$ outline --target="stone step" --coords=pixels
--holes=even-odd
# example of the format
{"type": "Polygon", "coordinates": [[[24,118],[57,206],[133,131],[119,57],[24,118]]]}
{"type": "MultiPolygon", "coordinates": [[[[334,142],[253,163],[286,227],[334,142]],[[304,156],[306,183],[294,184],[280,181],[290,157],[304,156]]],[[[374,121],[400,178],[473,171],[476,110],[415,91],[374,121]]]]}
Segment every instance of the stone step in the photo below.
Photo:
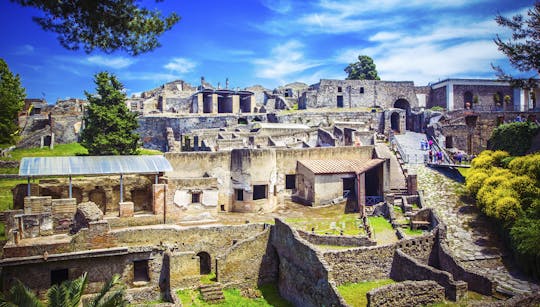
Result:
{"type": "Polygon", "coordinates": [[[223,288],[221,284],[219,283],[214,283],[210,284],[202,284],[199,286],[199,290],[204,301],[210,303],[216,303],[220,302],[224,300],[223,288]]]}

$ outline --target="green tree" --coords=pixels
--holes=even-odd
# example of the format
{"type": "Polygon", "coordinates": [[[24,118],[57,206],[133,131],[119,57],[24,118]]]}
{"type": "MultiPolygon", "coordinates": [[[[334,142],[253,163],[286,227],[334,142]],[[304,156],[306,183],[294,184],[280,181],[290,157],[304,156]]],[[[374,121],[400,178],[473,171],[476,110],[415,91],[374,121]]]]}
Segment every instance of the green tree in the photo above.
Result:
{"type": "Polygon", "coordinates": [[[135,113],[131,112],[126,105],[126,97],[123,86],[114,75],[107,72],[101,72],[95,75],[95,82],[97,86],[97,94],[85,93],[89,102],[84,119],[84,127],[81,137],[81,143],[88,151],[90,155],[131,155],[136,154],[138,145],[139,137],[134,131],[138,126],[135,113]]]}
{"type": "MultiPolygon", "coordinates": [[[[72,281],[70,280],[65,281],[59,285],[53,285],[47,292],[47,303],[41,302],[33,292],[17,280],[12,288],[5,294],[0,294],[0,307],[14,307],[18,306],[39,307],[49,306],[50,307],[76,307],[80,306],[81,299],[88,282],[87,273],[72,281]]],[[[83,306],[91,307],[120,306],[127,306],[127,302],[125,299],[125,288],[121,282],[119,275],[115,274],[111,279],[104,284],[99,293],[83,306]]]]}
{"type": "Polygon", "coordinates": [[[537,80],[540,69],[540,1],[537,1],[532,8],[527,11],[527,18],[520,14],[516,15],[511,18],[505,17],[499,14],[495,19],[499,25],[512,31],[512,38],[505,42],[498,34],[494,41],[500,51],[504,53],[508,58],[512,66],[522,72],[528,73],[532,71],[533,75],[527,79],[515,79],[511,76],[507,74],[498,66],[493,66],[498,74],[499,78],[512,81],[515,86],[529,88],[533,88],[537,86],[537,80]]]}
{"type": "Polygon", "coordinates": [[[376,67],[372,58],[366,55],[358,55],[358,62],[352,63],[347,66],[344,70],[348,75],[346,79],[349,80],[380,80],[377,72],[376,67]]]}
{"type": "Polygon", "coordinates": [[[79,0],[65,1],[31,0],[10,0],[23,6],[34,7],[44,12],[44,17],[33,17],[33,19],[43,30],[57,33],[60,44],[70,50],[77,50],[82,47],[88,54],[96,48],[108,53],[118,50],[123,50],[132,55],[136,55],[150,51],[160,46],[158,37],[166,31],[170,30],[180,19],[178,15],[173,13],[165,17],[158,11],[140,7],[136,0],[98,1],[79,0]]]}
{"type": "Polygon", "coordinates": [[[0,58],[0,145],[10,145],[15,143],[19,128],[17,122],[18,113],[23,108],[25,96],[26,98],[25,90],[21,85],[20,79],[19,75],[13,75],[5,61],[0,58]]]}

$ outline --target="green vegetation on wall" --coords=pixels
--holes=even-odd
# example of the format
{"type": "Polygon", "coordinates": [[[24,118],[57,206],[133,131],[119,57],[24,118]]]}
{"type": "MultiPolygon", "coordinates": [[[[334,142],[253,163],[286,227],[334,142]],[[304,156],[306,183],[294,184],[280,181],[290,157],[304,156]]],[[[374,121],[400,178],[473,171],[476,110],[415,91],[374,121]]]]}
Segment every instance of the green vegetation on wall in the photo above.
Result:
{"type": "Polygon", "coordinates": [[[494,150],[500,150],[507,151],[511,156],[524,155],[531,146],[532,140],[540,131],[540,127],[536,123],[530,122],[512,122],[514,123],[503,124],[497,127],[493,132],[491,137],[488,142],[489,149],[494,150]]]}

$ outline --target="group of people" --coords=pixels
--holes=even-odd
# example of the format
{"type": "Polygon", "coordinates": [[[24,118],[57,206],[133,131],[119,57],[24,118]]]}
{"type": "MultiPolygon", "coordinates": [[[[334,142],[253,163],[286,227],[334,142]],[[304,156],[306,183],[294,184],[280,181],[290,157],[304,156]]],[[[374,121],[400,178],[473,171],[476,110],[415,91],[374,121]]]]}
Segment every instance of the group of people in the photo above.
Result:
{"type": "Polygon", "coordinates": [[[433,151],[431,148],[428,152],[429,163],[436,163],[441,164],[443,160],[443,153],[440,151],[433,151]]]}
{"type": "Polygon", "coordinates": [[[433,145],[433,141],[431,140],[427,141],[427,140],[422,139],[420,143],[421,150],[432,150],[433,145]]]}

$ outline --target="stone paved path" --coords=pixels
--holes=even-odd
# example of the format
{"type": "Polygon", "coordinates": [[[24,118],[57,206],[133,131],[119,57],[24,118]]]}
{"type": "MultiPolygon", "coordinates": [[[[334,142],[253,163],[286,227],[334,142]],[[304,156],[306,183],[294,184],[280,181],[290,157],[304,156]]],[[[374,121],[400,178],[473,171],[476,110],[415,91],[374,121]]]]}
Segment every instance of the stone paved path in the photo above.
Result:
{"type": "Polygon", "coordinates": [[[405,151],[409,158],[409,164],[418,164],[418,163],[422,164],[424,161],[424,156],[429,152],[425,150],[421,150],[420,143],[421,139],[426,140],[426,135],[421,133],[417,133],[408,131],[404,134],[396,134],[395,136],[401,146],[401,148],[405,151]]]}
{"type": "MultiPolygon", "coordinates": [[[[424,206],[433,208],[439,217],[447,226],[447,242],[453,254],[466,267],[476,271],[496,280],[499,284],[499,290],[516,294],[523,293],[531,293],[540,291],[540,287],[538,283],[533,282],[518,271],[510,259],[509,253],[504,246],[501,239],[497,234],[490,221],[482,215],[474,205],[468,205],[461,202],[457,192],[464,187],[460,184],[441,173],[419,164],[408,164],[408,169],[415,169],[418,177],[418,188],[424,191],[424,206]]],[[[418,145],[416,146],[419,150],[419,134],[414,134],[407,137],[398,139],[398,141],[405,140],[402,146],[406,151],[413,146],[416,138],[418,145]]]]}

